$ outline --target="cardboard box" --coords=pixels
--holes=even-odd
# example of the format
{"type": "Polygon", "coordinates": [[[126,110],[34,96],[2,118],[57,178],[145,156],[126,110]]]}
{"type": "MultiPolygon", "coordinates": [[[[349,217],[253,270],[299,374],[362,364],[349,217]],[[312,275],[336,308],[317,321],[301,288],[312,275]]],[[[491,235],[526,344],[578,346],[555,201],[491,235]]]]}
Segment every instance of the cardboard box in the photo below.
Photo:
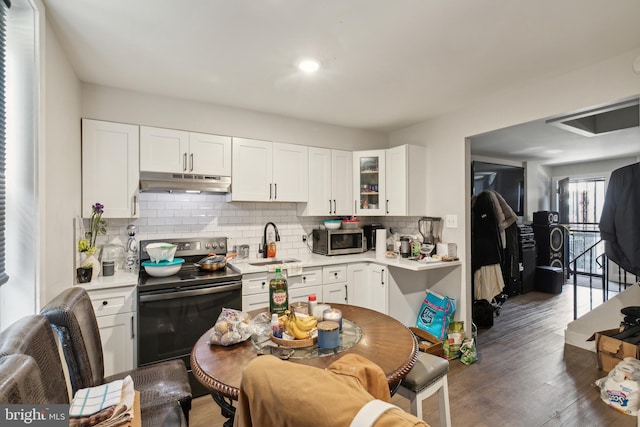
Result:
{"type": "Polygon", "coordinates": [[[621,361],[626,357],[640,358],[640,349],[637,345],[614,338],[610,336],[620,333],[619,329],[616,328],[595,333],[594,337],[597,353],[598,367],[605,372],[609,372],[621,361]]]}
{"type": "Polygon", "coordinates": [[[409,327],[412,333],[417,337],[419,350],[428,353],[438,356],[442,357],[444,356],[443,349],[443,342],[433,335],[428,332],[416,327],[409,327]]]}

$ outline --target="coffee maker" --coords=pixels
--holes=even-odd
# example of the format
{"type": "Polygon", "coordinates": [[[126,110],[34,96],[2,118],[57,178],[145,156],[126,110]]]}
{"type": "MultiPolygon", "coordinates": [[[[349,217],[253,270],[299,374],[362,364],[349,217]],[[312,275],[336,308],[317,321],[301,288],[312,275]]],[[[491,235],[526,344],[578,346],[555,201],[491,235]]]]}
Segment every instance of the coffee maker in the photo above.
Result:
{"type": "Polygon", "coordinates": [[[366,239],[366,246],[367,250],[376,250],[376,230],[385,228],[385,226],[381,224],[371,224],[369,225],[364,225],[363,227],[364,231],[364,235],[366,239]]]}
{"type": "Polygon", "coordinates": [[[418,229],[423,238],[421,249],[421,253],[428,255],[434,253],[437,243],[441,242],[441,234],[442,218],[438,217],[423,217],[418,220],[418,229]]]}

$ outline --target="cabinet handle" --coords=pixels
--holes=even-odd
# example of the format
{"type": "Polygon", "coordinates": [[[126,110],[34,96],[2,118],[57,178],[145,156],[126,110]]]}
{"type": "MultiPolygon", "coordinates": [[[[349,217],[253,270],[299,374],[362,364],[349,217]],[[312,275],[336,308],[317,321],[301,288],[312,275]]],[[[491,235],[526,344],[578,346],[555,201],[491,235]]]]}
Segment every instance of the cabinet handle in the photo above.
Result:
{"type": "Polygon", "coordinates": [[[357,213],[357,205],[358,201],[356,200],[354,200],[354,213],[357,213]]]}
{"type": "Polygon", "coordinates": [[[303,276],[302,279],[304,281],[306,281],[306,276],[303,276]]]}
{"type": "Polygon", "coordinates": [[[193,153],[191,153],[190,156],[190,171],[192,172],[194,168],[194,162],[193,153]]]}
{"type": "Polygon", "coordinates": [[[137,213],[137,195],[134,195],[133,198],[132,215],[133,216],[135,217],[137,213]]]}
{"type": "Polygon", "coordinates": [[[106,300],[102,302],[103,307],[104,306],[108,305],[108,300],[107,302],[106,300]]]}
{"type": "Polygon", "coordinates": [[[389,200],[386,200],[386,213],[389,214],[389,200]]]}
{"type": "Polygon", "coordinates": [[[269,198],[271,201],[272,197],[272,188],[273,184],[271,182],[270,184],[270,194],[269,198]]]}
{"type": "Polygon", "coordinates": [[[131,338],[134,339],[135,337],[134,317],[132,314],[131,319],[131,338]]]}
{"type": "Polygon", "coordinates": [[[266,284],[266,282],[262,282],[261,286],[262,284],[262,288],[264,288],[266,284]]]}
{"type": "Polygon", "coordinates": [[[277,198],[277,183],[274,183],[274,200],[278,199],[277,198]]]}
{"type": "Polygon", "coordinates": [[[337,209],[336,206],[336,201],[334,198],[333,203],[333,214],[336,214],[337,209]]]}
{"type": "Polygon", "coordinates": [[[187,154],[186,151],[183,155],[183,172],[187,170],[187,154]]]}
{"type": "Polygon", "coordinates": [[[336,272],[334,272],[334,277],[336,277],[337,279],[338,273],[336,272]]]}
{"type": "Polygon", "coordinates": [[[329,199],[329,214],[332,214],[332,208],[331,199],[329,199]]]}
{"type": "Polygon", "coordinates": [[[348,287],[346,283],[345,284],[345,304],[348,304],[348,287]]]}
{"type": "Polygon", "coordinates": [[[384,269],[382,269],[381,272],[381,285],[384,286],[384,269]]]}

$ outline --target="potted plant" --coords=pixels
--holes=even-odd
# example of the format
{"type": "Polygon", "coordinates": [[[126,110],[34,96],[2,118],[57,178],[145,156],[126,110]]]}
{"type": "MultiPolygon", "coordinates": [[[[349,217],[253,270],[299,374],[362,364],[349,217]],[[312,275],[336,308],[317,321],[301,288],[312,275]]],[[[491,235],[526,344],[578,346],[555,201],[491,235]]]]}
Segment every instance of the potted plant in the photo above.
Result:
{"type": "MultiPolygon", "coordinates": [[[[90,226],[89,231],[85,232],[84,239],[79,240],[77,248],[85,257],[81,260],[81,267],[77,269],[79,270],[87,266],[91,266],[92,270],[89,281],[94,280],[100,272],[100,263],[94,255],[97,249],[96,246],[96,239],[99,234],[106,234],[106,223],[102,216],[105,207],[100,203],[95,203],[92,207],[92,214],[90,220],[90,226]]],[[[78,270],[77,274],[80,274],[78,270]]]]}

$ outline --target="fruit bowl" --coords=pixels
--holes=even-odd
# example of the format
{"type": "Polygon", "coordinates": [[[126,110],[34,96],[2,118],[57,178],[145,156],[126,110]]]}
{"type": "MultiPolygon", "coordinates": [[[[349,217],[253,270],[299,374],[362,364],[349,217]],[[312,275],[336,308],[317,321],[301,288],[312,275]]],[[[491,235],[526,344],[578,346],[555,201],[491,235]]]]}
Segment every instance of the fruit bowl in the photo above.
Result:
{"type": "Polygon", "coordinates": [[[173,244],[167,243],[151,243],[146,246],[146,251],[149,255],[151,262],[157,263],[163,261],[173,261],[177,248],[177,246],[173,244]]]}
{"type": "Polygon", "coordinates": [[[324,225],[326,229],[331,230],[336,230],[340,228],[342,224],[342,221],[338,219],[336,220],[324,220],[324,225]]]}

